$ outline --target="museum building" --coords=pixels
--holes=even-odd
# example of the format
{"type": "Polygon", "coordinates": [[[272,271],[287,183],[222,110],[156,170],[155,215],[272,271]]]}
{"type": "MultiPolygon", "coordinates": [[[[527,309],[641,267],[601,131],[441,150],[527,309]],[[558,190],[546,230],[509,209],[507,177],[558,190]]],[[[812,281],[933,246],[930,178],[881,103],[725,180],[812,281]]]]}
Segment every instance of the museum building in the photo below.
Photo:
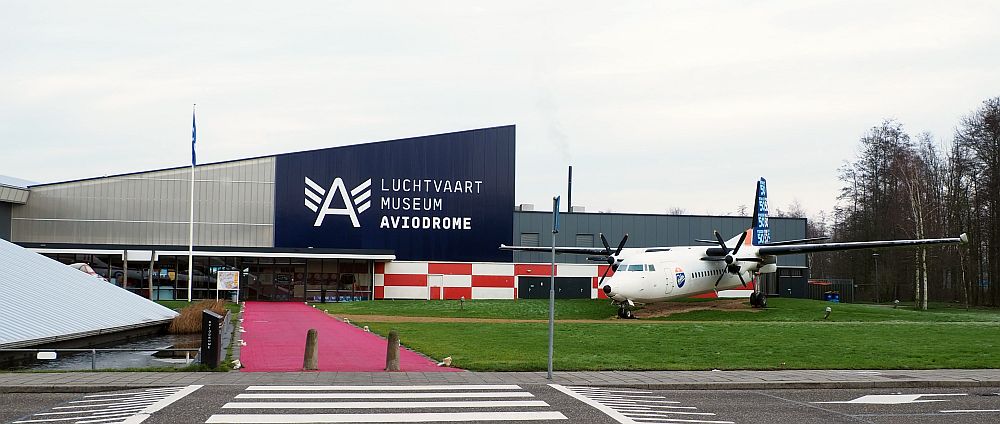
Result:
{"type": "MultiPolygon", "coordinates": [[[[217,271],[240,271],[240,299],[255,300],[341,301],[369,299],[503,299],[548,297],[549,254],[499,251],[499,245],[550,246],[551,212],[532,211],[530,205],[515,206],[515,129],[513,125],[196,165],[194,169],[193,279],[188,285],[188,253],[192,176],[191,166],[36,185],[0,182],[0,237],[67,264],[85,263],[108,282],[155,300],[183,299],[192,298],[230,297],[232,293],[217,293],[217,271]]],[[[600,232],[615,244],[627,232],[629,247],[692,245],[695,239],[710,238],[714,229],[730,237],[749,228],[751,217],[572,212],[562,214],[557,246],[601,247],[600,232]]],[[[571,254],[557,256],[556,277],[559,298],[602,298],[597,282],[606,267],[571,254]]],[[[805,255],[780,256],[777,273],[760,276],[763,291],[780,295],[781,279],[805,280],[808,271],[805,255]]],[[[769,223],[774,241],[805,238],[806,219],[773,217],[769,223]]],[[[729,290],[719,296],[749,296],[749,290],[729,290]]],[[[674,186],[670,175],[664,175],[663,187],[674,186]]]]}

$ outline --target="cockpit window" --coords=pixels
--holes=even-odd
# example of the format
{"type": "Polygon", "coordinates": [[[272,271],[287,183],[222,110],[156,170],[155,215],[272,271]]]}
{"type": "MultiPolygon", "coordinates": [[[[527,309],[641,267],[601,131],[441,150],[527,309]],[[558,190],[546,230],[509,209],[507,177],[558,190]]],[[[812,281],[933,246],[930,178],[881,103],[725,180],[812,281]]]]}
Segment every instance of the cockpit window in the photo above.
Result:
{"type": "Polygon", "coordinates": [[[647,270],[650,271],[655,271],[655,268],[653,264],[648,264],[647,266],[647,270]]]}
{"type": "Polygon", "coordinates": [[[643,271],[643,265],[641,264],[632,264],[634,265],[629,265],[627,270],[630,271],[643,271]]]}

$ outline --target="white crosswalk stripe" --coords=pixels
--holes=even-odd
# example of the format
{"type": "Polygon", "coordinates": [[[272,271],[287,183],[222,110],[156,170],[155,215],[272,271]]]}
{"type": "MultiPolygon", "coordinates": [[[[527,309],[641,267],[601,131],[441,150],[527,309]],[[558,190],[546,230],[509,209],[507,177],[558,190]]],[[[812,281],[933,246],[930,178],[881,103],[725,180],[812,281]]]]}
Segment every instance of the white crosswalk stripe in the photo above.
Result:
{"type": "Polygon", "coordinates": [[[692,423],[715,424],[735,424],[731,421],[715,420],[716,414],[707,412],[697,412],[697,407],[676,405],[681,402],[667,400],[664,396],[656,395],[649,391],[612,389],[607,389],[596,387],[579,387],[550,384],[549,386],[558,390],[599,410],[620,423],[625,424],[650,423],[692,423]]]}
{"type": "Polygon", "coordinates": [[[202,386],[176,387],[149,389],[119,393],[87,395],[82,400],[70,401],[66,405],[53,407],[50,412],[45,412],[34,414],[30,418],[13,422],[13,424],[42,423],[51,423],[55,424],[68,423],[91,424],[129,423],[136,424],[141,423],[153,413],[180,399],[202,386]]]}
{"type": "Polygon", "coordinates": [[[434,385],[412,386],[346,386],[251,386],[222,407],[226,413],[212,415],[206,423],[348,423],[480,422],[491,421],[547,421],[568,419],[561,412],[551,410],[551,406],[544,401],[531,399],[535,396],[516,385],[434,385]]]}

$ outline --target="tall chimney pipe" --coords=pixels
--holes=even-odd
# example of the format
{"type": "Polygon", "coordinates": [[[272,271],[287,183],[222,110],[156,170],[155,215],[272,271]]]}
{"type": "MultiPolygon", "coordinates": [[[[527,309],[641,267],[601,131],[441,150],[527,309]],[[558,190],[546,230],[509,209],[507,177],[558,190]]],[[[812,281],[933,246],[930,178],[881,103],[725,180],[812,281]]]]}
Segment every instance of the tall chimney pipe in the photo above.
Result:
{"type": "Polygon", "coordinates": [[[571,165],[568,168],[568,182],[567,205],[567,212],[572,213],[572,173],[573,169],[571,165]]]}

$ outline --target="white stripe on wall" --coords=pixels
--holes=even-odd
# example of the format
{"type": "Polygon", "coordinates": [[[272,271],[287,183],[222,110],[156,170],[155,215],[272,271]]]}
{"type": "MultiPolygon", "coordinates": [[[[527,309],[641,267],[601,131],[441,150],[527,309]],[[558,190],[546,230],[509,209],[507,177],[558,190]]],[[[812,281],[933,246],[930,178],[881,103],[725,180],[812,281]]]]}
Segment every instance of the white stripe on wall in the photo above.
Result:
{"type": "Polygon", "coordinates": [[[514,288],[505,288],[483,287],[472,287],[472,299],[514,299],[514,288]]]}
{"type": "Polygon", "coordinates": [[[514,276],[514,264],[504,263],[473,263],[472,273],[475,275],[487,275],[510,276],[514,276]]]}
{"type": "Polygon", "coordinates": [[[384,298],[389,299],[427,299],[429,294],[427,286],[384,286],[384,298]]]}
{"type": "Polygon", "coordinates": [[[578,264],[563,264],[557,263],[557,276],[562,277],[592,277],[599,276],[598,271],[598,265],[578,264]]]}
{"type": "Polygon", "coordinates": [[[443,275],[443,287],[472,287],[472,275],[443,275]]]}
{"type": "Polygon", "coordinates": [[[400,262],[394,261],[386,263],[385,270],[385,274],[415,274],[424,275],[428,274],[428,262],[400,262]]]}

